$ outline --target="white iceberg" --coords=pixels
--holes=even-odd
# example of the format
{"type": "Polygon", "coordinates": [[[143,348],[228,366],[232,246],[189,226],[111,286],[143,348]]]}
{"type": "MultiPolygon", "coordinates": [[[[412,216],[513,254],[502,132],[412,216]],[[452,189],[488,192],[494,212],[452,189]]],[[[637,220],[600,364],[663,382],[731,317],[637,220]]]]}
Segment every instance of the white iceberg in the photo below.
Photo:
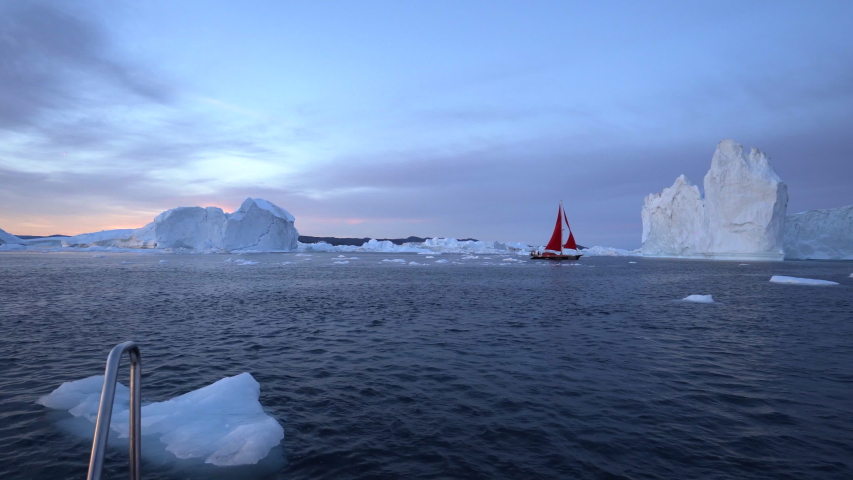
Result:
{"type": "MultiPolygon", "coordinates": [[[[236,212],[228,214],[218,207],[179,207],[162,212],[150,224],[138,229],[109,230],[50,240],[64,247],[87,248],[96,247],[126,249],[130,248],[165,249],[181,249],[199,251],[296,251],[298,234],[294,225],[295,219],[290,213],[265,200],[247,198],[236,212]]],[[[44,240],[33,240],[32,244],[46,244],[44,240]]]]}
{"type": "Polygon", "coordinates": [[[772,276],[770,280],[771,283],[799,285],[822,286],[837,285],[840,283],[826,280],[802,278],[786,276],[772,276]]]}
{"type": "Polygon", "coordinates": [[[694,294],[686,297],[681,300],[686,302],[701,303],[707,303],[705,304],[715,303],[713,299],[712,295],[702,295],[694,294]]]}
{"type": "Polygon", "coordinates": [[[0,228],[0,245],[9,244],[22,244],[25,242],[16,236],[8,233],[0,228]]]}
{"type": "Polygon", "coordinates": [[[784,243],[785,257],[791,259],[824,259],[853,260],[853,205],[834,209],[809,211],[787,216],[784,243]]]}
{"type": "Polygon", "coordinates": [[[629,250],[610,247],[598,246],[594,246],[579,251],[577,252],[589,257],[594,256],[642,256],[641,250],[629,250]]]}
{"type": "Polygon", "coordinates": [[[755,148],[746,156],[742,146],[732,140],[723,140],[718,145],[713,157],[711,167],[704,179],[704,196],[683,175],[677,178],[672,187],[646,197],[642,211],[643,230],[642,241],[642,254],[648,256],[719,259],[782,260],[784,256],[783,244],[787,203],[787,187],[775,173],[766,155],[755,148]]]}
{"type": "MultiPolygon", "coordinates": [[[[259,402],[260,386],[248,372],[224,378],[210,385],[163,402],[152,403],[142,407],[141,431],[144,438],[154,436],[178,459],[203,458],[205,463],[221,466],[230,466],[255,464],[266,456],[272,448],[280,444],[284,436],[283,428],[276,420],[264,412],[259,402]]],[[[76,381],[64,383],[51,393],[39,399],[36,403],[52,409],[69,411],[73,416],[95,422],[104,376],[96,376],[76,381]]],[[[122,437],[128,436],[129,389],[118,383],[110,429],[122,437]]]]}

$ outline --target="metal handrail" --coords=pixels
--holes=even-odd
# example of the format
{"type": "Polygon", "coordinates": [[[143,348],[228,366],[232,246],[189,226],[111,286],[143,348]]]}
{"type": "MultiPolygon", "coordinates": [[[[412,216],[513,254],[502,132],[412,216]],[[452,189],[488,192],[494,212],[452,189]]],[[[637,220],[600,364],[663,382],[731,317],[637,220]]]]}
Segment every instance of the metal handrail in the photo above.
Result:
{"type": "Polygon", "coordinates": [[[103,387],[101,395],[87,479],[92,480],[99,480],[101,476],[111,419],[119,365],[124,352],[128,352],[130,360],[130,405],[129,417],[130,461],[130,480],[140,480],[141,436],[141,396],[140,391],[141,369],[140,349],[134,341],[128,341],[115,346],[111,351],[107,359],[103,387]]]}

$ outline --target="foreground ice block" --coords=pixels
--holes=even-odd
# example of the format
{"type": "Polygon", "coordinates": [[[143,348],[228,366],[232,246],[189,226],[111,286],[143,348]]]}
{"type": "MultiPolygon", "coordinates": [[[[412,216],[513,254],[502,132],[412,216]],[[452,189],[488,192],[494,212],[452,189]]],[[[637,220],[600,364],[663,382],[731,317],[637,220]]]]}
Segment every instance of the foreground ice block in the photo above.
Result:
{"type": "Polygon", "coordinates": [[[711,167],[704,179],[704,196],[682,174],[671,187],[646,197],[641,215],[643,223],[642,253],[649,256],[721,259],[783,260],[783,247],[787,202],[787,188],[771,167],[767,156],[754,147],[746,156],[742,146],[732,140],[723,140],[718,145],[713,157],[711,167]]]}
{"type": "Polygon", "coordinates": [[[785,257],[791,259],[822,259],[853,260],[853,205],[834,209],[808,211],[788,216],[784,241],[785,257]]]}
{"type": "MultiPolygon", "coordinates": [[[[152,403],[142,407],[142,433],[145,437],[156,436],[174,456],[180,459],[203,458],[205,463],[222,466],[255,464],[267,455],[271,449],[280,443],[284,436],[283,428],[276,420],[264,412],[259,402],[260,386],[248,372],[236,376],[224,378],[210,385],[163,402],[152,403]]],[[[37,403],[53,409],[69,411],[73,416],[95,422],[104,376],[96,376],[76,381],[64,383],[50,394],[40,398],[37,403]]],[[[118,384],[110,428],[124,438],[128,435],[129,390],[125,386],[118,384]]]]}

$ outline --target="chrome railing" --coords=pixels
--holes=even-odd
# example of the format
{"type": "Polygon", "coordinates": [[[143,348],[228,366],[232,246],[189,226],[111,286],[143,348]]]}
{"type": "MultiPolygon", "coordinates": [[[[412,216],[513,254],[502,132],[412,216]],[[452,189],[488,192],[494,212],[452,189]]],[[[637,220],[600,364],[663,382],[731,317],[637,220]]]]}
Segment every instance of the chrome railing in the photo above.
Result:
{"type": "Polygon", "coordinates": [[[141,436],[141,396],[140,392],[141,364],[139,348],[135,342],[130,341],[114,346],[107,359],[103,387],[101,395],[87,479],[92,480],[100,480],[109,433],[119,365],[122,357],[125,352],[129,353],[130,363],[130,400],[129,417],[130,465],[130,480],[140,480],[141,436]]]}

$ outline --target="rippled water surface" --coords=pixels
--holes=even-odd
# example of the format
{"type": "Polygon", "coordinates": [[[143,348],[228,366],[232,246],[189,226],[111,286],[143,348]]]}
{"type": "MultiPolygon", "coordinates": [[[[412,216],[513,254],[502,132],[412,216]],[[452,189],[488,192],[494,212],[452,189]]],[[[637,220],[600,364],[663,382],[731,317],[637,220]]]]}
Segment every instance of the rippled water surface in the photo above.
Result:
{"type": "MultiPolygon", "coordinates": [[[[143,353],[143,400],[164,400],[240,372],[250,372],[261,384],[261,403],[286,429],[283,445],[272,453],[280,462],[260,469],[206,469],[190,462],[143,464],[143,478],[244,478],[321,479],[402,478],[589,478],[853,479],[853,283],[851,262],[751,263],[584,257],[578,264],[505,263],[502,256],[481,257],[363,254],[343,265],[335,255],[258,254],[233,257],[260,262],[256,265],[236,265],[223,255],[49,254],[0,254],[0,479],[85,478],[90,443],[59,428],[65,412],[49,411],[34,401],[64,382],[102,373],[108,349],[123,340],[137,340],[143,353]],[[771,274],[835,280],[841,286],[815,287],[770,284],[771,274]],[[712,294],[717,304],[696,304],[677,301],[691,294],[712,294]],[[395,257],[431,266],[381,262],[395,257]]],[[[108,454],[106,477],[126,479],[127,450],[113,447],[108,454]]]]}

